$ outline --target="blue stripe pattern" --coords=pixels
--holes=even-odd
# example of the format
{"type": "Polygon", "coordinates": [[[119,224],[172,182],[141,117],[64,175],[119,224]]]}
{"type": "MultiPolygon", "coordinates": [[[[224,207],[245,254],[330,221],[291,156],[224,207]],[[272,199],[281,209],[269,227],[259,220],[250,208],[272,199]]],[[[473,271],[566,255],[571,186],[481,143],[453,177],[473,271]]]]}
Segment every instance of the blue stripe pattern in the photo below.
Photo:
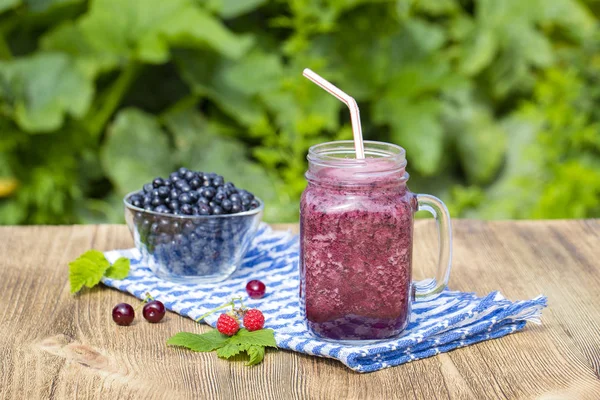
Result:
{"type": "MultiPolygon", "coordinates": [[[[212,284],[172,283],[156,277],[144,263],[137,249],[118,250],[105,253],[109,261],[113,262],[120,257],[128,257],[131,261],[130,275],[124,280],[103,279],[104,284],[144,300],[146,292],[163,302],[167,309],[195,320],[208,311],[225,303],[233,297],[242,296],[247,307],[261,309],[266,318],[266,327],[274,329],[277,343],[280,348],[318,356],[337,359],[353,370],[360,372],[370,372],[428,357],[489,339],[497,338],[523,329],[527,321],[540,323],[541,311],[546,305],[546,297],[540,296],[530,300],[513,302],[506,299],[498,292],[493,292],[481,298],[472,293],[446,290],[436,298],[413,303],[410,321],[407,328],[400,337],[372,344],[350,345],[321,340],[310,335],[300,315],[298,293],[298,262],[299,246],[297,237],[288,232],[274,231],[267,224],[261,224],[250,250],[247,254],[241,267],[225,282],[212,284]],[[262,299],[254,300],[249,298],[245,291],[245,284],[252,279],[259,279],[267,285],[267,293],[262,299]]],[[[218,315],[213,315],[205,319],[211,326],[215,326],[218,315]]]]}

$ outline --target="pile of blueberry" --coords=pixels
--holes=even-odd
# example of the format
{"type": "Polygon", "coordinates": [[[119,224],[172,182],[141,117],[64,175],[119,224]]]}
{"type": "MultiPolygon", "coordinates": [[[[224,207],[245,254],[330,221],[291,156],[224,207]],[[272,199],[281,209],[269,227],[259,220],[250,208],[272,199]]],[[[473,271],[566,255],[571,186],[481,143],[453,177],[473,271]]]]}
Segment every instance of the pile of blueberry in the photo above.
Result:
{"type": "Polygon", "coordinates": [[[214,173],[207,173],[192,171],[183,167],[170,174],[169,178],[165,179],[159,177],[144,185],[142,190],[130,196],[127,201],[134,206],[159,213],[179,215],[211,215],[234,214],[258,208],[260,204],[253,194],[245,190],[236,188],[234,184],[230,182],[226,183],[223,177],[214,173]]]}

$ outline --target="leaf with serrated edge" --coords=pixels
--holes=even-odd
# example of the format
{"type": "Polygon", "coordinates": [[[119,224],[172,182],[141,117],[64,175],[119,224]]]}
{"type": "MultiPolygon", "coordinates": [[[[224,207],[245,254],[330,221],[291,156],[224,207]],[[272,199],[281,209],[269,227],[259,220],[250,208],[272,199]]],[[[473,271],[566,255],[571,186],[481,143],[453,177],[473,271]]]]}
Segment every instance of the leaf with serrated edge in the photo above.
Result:
{"type": "Polygon", "coordinates": [[[71,293],[77,293],[83,286],[92,287],[98,284],[106,271],[110,266],[110,264],[102,252],[95,250],[89,250],[73,261],[69,265],[69,277],[71,293]]]}
{"type": "Polygon", "coordinates": [[[105,273],[105,276],[109,278],[114,279],[120,280],[125,278],[128,276],[130,267],[130,260],[124,257],[121,257],[114,262],[111,267],[108,268],[105,273]]]}
{"type": "Polygon", "coordinates": [[[242,343],[234,343],[230,341],[225,345],[217,350],[217,355],[221,358],[227,359],[240,353],[248,349],[250,345],[242,343]]]}
{"type": "Polygon", "coordinates": [[[245,365],[252,366],[250,365],[255,365],[261,362],[264,358],[265,351],[265,347],[261,346],[259,346],[251,345],[247,350],[247,352],[250,358],[249,362],[245,365]]]}
{"type": "Polygon", "coordinates": [[[184,347],[197,352],[209,352],[222,347],[226,345],[230,338],[223,335],[216,330],[212,330],[203,334],[197,334],[186,332],[179,332],[167,341],[167,345],[184,347]]]}
{"type": "Polygon", "coordinates": [[[263,329],[251,332],[245,329],[240,329],[237,334],[231,337],[231,343],[254,345],[258,346],[277,347],[276,342],[274,338],[274,331],[271,329],[263,329]]]}

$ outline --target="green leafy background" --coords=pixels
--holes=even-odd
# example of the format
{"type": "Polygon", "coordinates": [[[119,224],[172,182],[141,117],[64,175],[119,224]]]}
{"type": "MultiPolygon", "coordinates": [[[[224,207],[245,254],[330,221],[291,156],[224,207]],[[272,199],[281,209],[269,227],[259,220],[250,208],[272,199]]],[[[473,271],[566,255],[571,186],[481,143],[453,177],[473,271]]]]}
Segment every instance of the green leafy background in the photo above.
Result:
{"type": "Polygon", "coordinates": [[[289,0],[0,0],[0,224],[32,224],[122,222],[122,196],[155,176],[164,175],[179,166],[218,172],[266,200],[266,221],[295,221],[298,217],[298,199],[304,187],[307,147],[320,142],[352,138],[347,108],[300,75],[303,68],[310,67],[354,96],[360,105],[365,138],[398,143],[407,149],[412,191],[436,194],[448,203],[453,216],[476,218],[571,218],[600,217],[600,38],[597,0],[289,0]]]}

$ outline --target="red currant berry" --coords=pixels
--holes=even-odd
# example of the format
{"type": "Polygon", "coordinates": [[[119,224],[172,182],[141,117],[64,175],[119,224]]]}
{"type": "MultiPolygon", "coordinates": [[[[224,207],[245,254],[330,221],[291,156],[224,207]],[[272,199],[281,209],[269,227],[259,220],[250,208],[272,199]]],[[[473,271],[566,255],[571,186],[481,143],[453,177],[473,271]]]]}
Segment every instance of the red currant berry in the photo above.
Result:
{"type": "Polygon", "coordinates": [[[131,324],[134,320],[135,314],[134,310],[132,306],[126,303],[120,303],[115,306],[112,311],[112,317],[114,322],[119,325],[123,326],[127,326],[131,324]]]}
{"type": "Polygon", "coordinates": [[[261,298],[265,295],[266,289],[266,287],[264,283],[258,280],[252,280],[248,282],[246,286],[246,290],[249,296],[253,299],[257,299],[261,298]]]}

